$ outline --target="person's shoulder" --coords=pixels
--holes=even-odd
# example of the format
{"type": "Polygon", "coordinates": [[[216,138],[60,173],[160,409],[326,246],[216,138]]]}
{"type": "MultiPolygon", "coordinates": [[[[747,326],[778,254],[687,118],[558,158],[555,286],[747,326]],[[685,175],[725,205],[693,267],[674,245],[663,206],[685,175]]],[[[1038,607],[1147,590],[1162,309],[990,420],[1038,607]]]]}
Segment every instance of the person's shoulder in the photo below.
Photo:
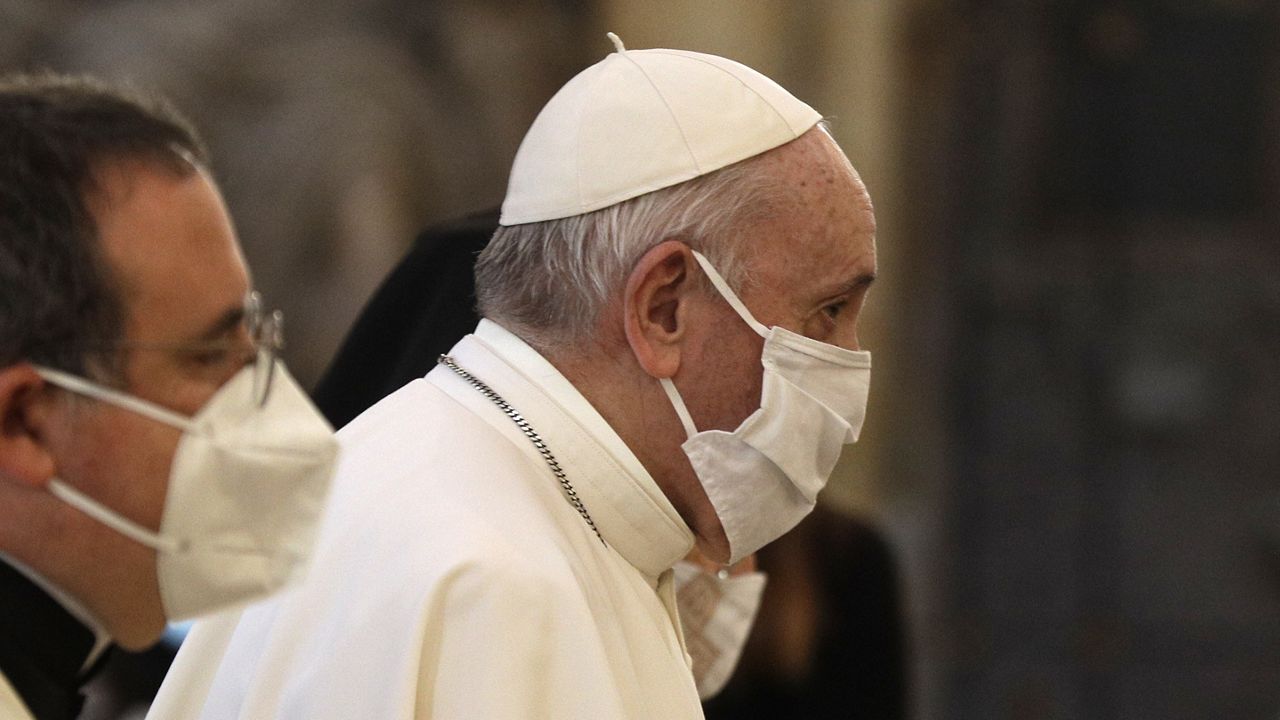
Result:
{"type": "Polygon", "coordinates": [[[508,597],[531,603],[558,596],[581,595],[564,553],[558,551],[556,539],[527,525],[516,532],[500,519],[491,517],[455,497],[410,491],[393,498],[383,491],[378,501],[349,494],[328,526],[310,575],[301,592],[287,598],[292,614],[313,616],[329,606],[335,616],[364,612],[409,612],[400,620],[475,603],[504,606],[508,597]]]}
{"type": "Polygon", "coordinates": [[[564,563],[564,533],[549,505],[565,502],[554,485],[540,489],[545,479],[535,474],[546,469],[532,463],[519,448],[484,424],[469,429],[464,417],[450,427],[408,434],[401,428],[373,435],[346,449],[334,483],[325,530],[326,545],[338,546],[337,556],[395,569],[397,573],[429,584],[458,573],[522,577],[531,573],[549,575],[564,563]]]}
{"type": "Polygon", "coordinates": [[[490,453],[500,452],[501,434],[428,379],[420,378],[412,381],[386,397],[356,418],[336,434],[343,451],[342,462],[354,461],[361,468],[387,460],[398,464],[402,469],[412,471],[423,461],[454,467],[466,464],[475,458],[474,448],[485,447],[484,456],[500,459],[490,453]]]}
{"type": "Polygon", "coordinates": [[[466,548],[450,559],[448,571],[442,576],[438,590],[448,598],[448,605],[483,603],[494,607],[561,604],[572,605],[583,592],[562,554],[547,551],[543,542],[532,542],[522,545],[512,543],[507,535],[487,535],[481,533],[473,535],[466,548]]]}
{"type": "Polygon", "coordinates": [[[356,439],[381,433],[387,430],[429,420],[435,415],[455,409],[455,404],[435,386],[417,377],[378,401],[337,432],[337,437],[346,444],[352,444],[356,439]]]}
{"type": "Polygon", "coordinates": [[[518,496],[523,501],[533,500],[526,496],[529,475],[545,472],[541,459],[530,450],[524,437],[486,419],[438,385],[430,376],[410,382],[378,403],[337,433],[342,449],[338,476],[357,474],[363,479],[373,473],[385,478],[405,478],[432,485],[437,493],[492,507],[492,503],[503,501],[493,493],[518,496]]]}

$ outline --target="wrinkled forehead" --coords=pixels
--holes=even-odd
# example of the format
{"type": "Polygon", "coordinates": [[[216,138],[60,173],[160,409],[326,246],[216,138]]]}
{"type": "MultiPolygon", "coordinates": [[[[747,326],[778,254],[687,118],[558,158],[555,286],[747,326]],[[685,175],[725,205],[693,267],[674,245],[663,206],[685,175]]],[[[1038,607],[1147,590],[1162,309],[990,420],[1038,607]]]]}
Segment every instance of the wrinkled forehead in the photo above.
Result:
{"type": "Polygon", "coordinates": [[[778,199],[772,212],[754,227],[745,239],[753,245],[751,274],[762,283],[819,281],[831,272],[846,273],[855,271],[874,273],[876,225],[872,203],[866,187],[846,156],[823,129],[816,128],[769,157],[778,189],[778,199]]]}

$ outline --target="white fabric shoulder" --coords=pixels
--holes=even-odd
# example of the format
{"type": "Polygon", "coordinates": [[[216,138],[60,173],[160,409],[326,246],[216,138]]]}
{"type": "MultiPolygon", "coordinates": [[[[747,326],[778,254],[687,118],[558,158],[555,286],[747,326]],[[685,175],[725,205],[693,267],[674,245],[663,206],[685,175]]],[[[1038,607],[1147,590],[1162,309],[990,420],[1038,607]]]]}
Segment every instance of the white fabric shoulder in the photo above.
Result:
{"type": "Polygon", "coordinates": [[[199,717],[228,644],[242,615],[242,611],[234,610],[207,617],[195,623],[184,641],[151,705],[147,717],[174,720],[199,717]]]}
{"type": "Polygon", "coordinates": [[[439,586],[426,621],[414,718],[483,718],[497,720],[519,720],[532,717],[581,719],[629,717],[618,694],[609,691],[615,685],[608,671],[606,650],[582,623],[591,611],[579,601],[582,592],[569,577],[521,566],[514,556],[505,561],[491,553],[479,561],[460,565],[439,586]],[[593,692],[581,692],[582,687],[596,688],[593,692]]]}
{"type": "Polygon", "coordinates": [[[7,678],[0,672],[0,720],[35,720],[31,714],[7,680],[7,678]]]}

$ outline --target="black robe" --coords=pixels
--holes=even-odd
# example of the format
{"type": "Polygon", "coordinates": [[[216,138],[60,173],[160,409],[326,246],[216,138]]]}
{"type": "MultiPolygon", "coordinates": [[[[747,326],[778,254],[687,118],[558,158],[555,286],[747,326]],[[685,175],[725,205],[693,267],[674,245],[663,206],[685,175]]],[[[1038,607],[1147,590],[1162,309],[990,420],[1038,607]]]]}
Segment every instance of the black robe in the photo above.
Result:
{"type": "Polygon", "coordinates": [[[79,689],[89,674],[81,672],[96,642],[93,632],[73,616],[58,602],[16,569],[0,559],[0,670],[37,720],[71,720],[78,716],[85,701],[79,689]]]}

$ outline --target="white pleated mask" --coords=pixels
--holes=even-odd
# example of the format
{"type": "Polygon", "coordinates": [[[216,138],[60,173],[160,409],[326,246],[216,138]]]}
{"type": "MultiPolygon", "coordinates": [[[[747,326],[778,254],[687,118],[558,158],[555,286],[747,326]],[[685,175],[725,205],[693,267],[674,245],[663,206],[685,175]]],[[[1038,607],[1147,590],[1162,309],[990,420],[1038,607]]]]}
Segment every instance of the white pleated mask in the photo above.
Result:
{"type": "Polygon", "coordinates": [[[693,662],[693,672],[700,699],[705,700],[717,696],[730,679],[741,657],[758,611],[766,581],[764,572],[751,572],[732,576],[726,571],[713,573],[692,562],[682,560],[673,567],[677,603],[687,648],[693,662]]]}
{"type": "Polygon", "coordinates": [[[50,384],[129,410],[183,431],[172,462],[159,534],[135,523],[55,477],[49,484],[51,494],[126,536],[157,550],[157,575],[165,616],[171,621],[184,620],[259,599],[300,579],[309,561],[336,460],[337,444],[331,429],[281,363],[266,404],[254,402],[252,368],[243,369],[216,392],[194,417],[187,417],[147,401],[58,370],[36,368],[50,384]]]}
{"type": "Polygon", "coordinates": [[[734,564],[789,531],[814,508],[818,494],[826,484],[845,444],[857,441],[865,416],[871,368],[871,354],[833,346],[776,326],[768,327],[757,321],[706,258],[696,251],[692,253],[720,294],[752,329],[766,339],[762,354],[763,376],[761,406],[732,432],[713,429],[699,432],[671,379],[659,379],[687,431],[688,439],[682,446],[715,509],[730,544],[730,564],[734,564]]]}

